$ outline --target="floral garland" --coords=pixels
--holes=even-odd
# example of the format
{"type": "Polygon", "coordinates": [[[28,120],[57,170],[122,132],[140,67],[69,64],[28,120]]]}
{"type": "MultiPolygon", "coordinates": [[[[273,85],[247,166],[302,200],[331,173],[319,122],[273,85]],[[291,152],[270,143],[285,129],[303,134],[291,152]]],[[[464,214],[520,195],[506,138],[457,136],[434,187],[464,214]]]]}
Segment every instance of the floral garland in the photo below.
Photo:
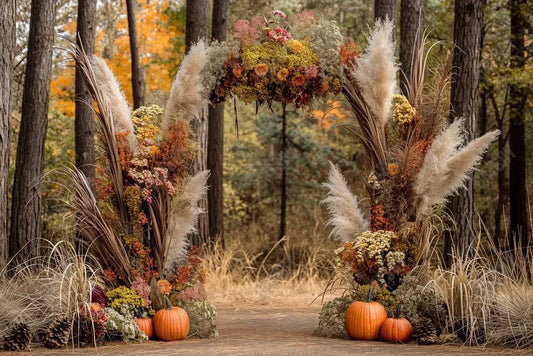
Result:
{"type": "Polygon", "coordinates": [[[212,45],[210,49],[210,64],[206,65],[204,84],[209,92],[210,100],[215,103],[220,102],[229,96],[236,97],[247,103],[255,102],[259,104],[277,102],[292,103],[299,107],[308,105],[313,98],[340,93],[343,81],[343,64],[350,61],[349,57],[357,54],[349,49],[354,47],[342,45],[343,38],[335,24],[316,18],[313,13],[308,11],[293,15],[291,21],[283,11],[275,10],[267,17],[254,17],[250,21],[242,19],[235,22],[233,36],[227,42],[212,45]]]}

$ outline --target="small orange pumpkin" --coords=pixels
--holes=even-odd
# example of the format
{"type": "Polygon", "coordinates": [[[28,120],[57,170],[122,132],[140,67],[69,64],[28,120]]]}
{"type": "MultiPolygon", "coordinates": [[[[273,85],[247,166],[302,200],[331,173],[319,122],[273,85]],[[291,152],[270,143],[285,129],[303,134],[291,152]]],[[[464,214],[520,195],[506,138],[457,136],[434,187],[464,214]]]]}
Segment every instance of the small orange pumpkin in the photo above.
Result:
{"type": "Polygon", "coordinates": [[[154,330],[153,323],[152,319],[147,317],[145,318],[136,318],[135,321],[140,330],[144,332],[150,340],[153,336],[154,330]]]}
{"type": "Polygon", "coordinates": [[[167,296],[165,296],[166,308],[158,310],[153,318],[154,331],[158,339],[166,341],[184,340],[188,334],[190,325],[189,318],[185,310],[179,307],[173,306],[167,296]]]}
{"type": "Polygon", "coordinates": [[[371,285],[366,298],[366,302],[360,301],[356,301],[350,305],[346,313],[345,323],[348,333],[352,338],[362,340],[373,340],[379,338],[380,334],[380,330],[383,323],[387,318],[387,314],[384,307],[380,303],[371,301],[372,299],[373,288],[371,285]]]}
{"type": "Polygon", "coordinates": [[[407,342],[411,339],[412,333],[412,326],[410,322],[405,318],[399,318],[400,310],[400,305],[397,306],[394,318],[387,318],[384,322],[381,329],[382,337],[386,341],[394,343],[403,343],[407,342]]]}

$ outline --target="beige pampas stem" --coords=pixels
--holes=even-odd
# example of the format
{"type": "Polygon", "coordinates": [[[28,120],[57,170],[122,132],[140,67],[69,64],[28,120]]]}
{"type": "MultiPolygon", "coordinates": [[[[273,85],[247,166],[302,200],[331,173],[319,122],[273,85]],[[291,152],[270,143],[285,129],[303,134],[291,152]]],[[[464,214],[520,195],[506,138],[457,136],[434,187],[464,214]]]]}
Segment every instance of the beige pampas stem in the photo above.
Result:
{"type": "Polygon", "coordinates": [[[356,80],[362,95],[367,104],[375,115],[382,127],[384,127],[391,117],[391,109],[393,97],[396,90],[396,75],[398,68],[395,62],[394,49],[394,44],[392,40],[392,31],[394,27],[391,21],[387,20],[382,22],[378,22],[370,35],[367,49],[360,59],[357,60],[353,75],[356,80]]]}
{"type": "Polygon", "coordinates": [[[368,229],[368,223],[365,219],[359,207],[359,203],[357,198],[349,189],[346,181],[335,165],[330,162],[331,169],[327,182],[322,185],[329,190],[328,197],[321,202],[325,203],[332,217],[327,221],[327,225],[333,226],[331,234],[337,240],[343,242],[349,241],[362,232],[368,229]]]}
{"type": "Polygon", "coordinates": [[[131,116],[131,110],[124,95],[121,90],[117,80],[103,59],[93,55],[90,60],[96,82],[104,100],[106,100],[111,112],[115,132],[128,131],[127,139],[130,150],[134,153],[137,148],[137,141],[134,132],[134,128],[131,116]]]}
{"type": "Polygon", "coordinates": [[[186,258],[187,254],[186,248],[188,247],[187,235],[192,232],[196,231],[196,226],[199,214],[203,213],[202,209],[198,207],[198,203],[205,194],[207,190],[207,180],[209,175],[209,171],[202,171],[191,178],[183,188],[181,194],[173,198],[170,205],[166,240],[167,246],[167,257],[164,266],[164,270],[169,271],[172,269],[174,263],[178,262],[186,258]]]}
{"type": "Polygon", "coordinates": [[[421,168],[415,179],[414,188],[418,202],[418,216],[422,217],[428,214],[432,206],[444,203],[449,195],[453,194],[463,185],[469,174],[480,161],[484,152],[486,151],[491,142],[495,140],[500,133],[498,130],[491,131],[480,137],[472,141],[463,148],[458,148],[464,143],[464,138],[461,132],[463,120],[456,120],[435,139],[431,147],[425,157],[421,168]]]}
{"type": "Polygon", "coordinates": [[[169,129],[176,120],[180,120],[188,122],[201,111],[206,103],[201,73],[207,61],[207,47],[204,41],[200,41],[192,46],[188,53],[184,58],[182,62],[172,86],[167,103],[161,126],[161,133],[164,138],[169,129]]]}

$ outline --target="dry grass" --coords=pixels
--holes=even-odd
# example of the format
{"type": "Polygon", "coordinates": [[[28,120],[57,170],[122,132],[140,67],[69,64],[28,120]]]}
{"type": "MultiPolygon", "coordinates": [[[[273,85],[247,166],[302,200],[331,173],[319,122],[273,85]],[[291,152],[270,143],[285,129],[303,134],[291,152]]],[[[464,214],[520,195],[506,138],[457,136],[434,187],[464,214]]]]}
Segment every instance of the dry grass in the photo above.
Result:
{"type": "Polygon", "coordinates": [[[250,241],[249,237],[243,235],[227,237],[225,248],[221,248],[220,244],[216,244],[213,249],[204,255],[204,263],[206,270],[206,283],[210,298],[215,302],[248,302],[265,304],[270,303],[294,303],[298,301],[305,303],[311,303],[323,290],[334,267],[333,243],[316,230],[311,237],[291,238],[285,238],[280,242],[273,244],[269,251],[263,250],[261,243],[245,243],[250,241]]]}
{"type": "Polygon", "coordinates": [[[11,273],[12,277],[6,277],[6,271],[1,271],[4,278],[0,284],[0,335],[2,335],[16,322],[23,321],[28,324],[32,332],[37,332],[44,329],[53,321],[59,318],[66,317],[72,318],[79,310],[80,305],[90,305],[90,291],[97,281],[97,262],[89,259],[88,255],[79,254],[71,243],[63,241],[55,244],[49,243],[44,249],[47,253],[42,257],[30,260],[16,266],[7,266],[11,273]]]}
{"type": "Polygon", "coordinates": [[[469,345],[489,344],[508,347],[529,348],[533,347],[533,288],[530,272],[533,268],[531,249],[528,257],[524,257],[518,248],[505,252],[498,251],[491,243],[490,236],[481,238],[481,233],[465,253],[452,252],[451,266],[447,268],[439,260],[439,265],[429,271],[429,283],[434,283],[443,295],[449,312],[448,328],[450,332],[455,332],[469,345]]]}

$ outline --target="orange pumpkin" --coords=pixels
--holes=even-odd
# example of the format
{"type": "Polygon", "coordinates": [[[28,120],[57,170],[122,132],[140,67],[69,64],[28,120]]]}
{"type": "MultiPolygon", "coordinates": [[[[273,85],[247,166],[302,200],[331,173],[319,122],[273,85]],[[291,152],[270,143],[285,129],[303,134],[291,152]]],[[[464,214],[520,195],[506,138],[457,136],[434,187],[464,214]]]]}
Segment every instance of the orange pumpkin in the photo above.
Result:
{"type": "Polygon", "coordinates": [[[407,342],[411,339],[412,333],[412,326],[410,322],[405,318],[399,318],[400,310],[400,306],[398,306],[396,310],[394,318],[387,318],[383,323],[381,331],[383,339],[389,342],[396,343],[403,343],[407,342]]]}
{"type": "Polygon", "coordinates": [[[189,317],[184,309],[172,305],[167,296],[165,296],[166,308],[158,310],[153,318],[154,331],[158,339],[165,341],[184,340],[188,334],[190,325],[189,317]]]}
{"type": "Polygon", "coordinates": [[[150,340],[153,336],[154,330],[152,318],[136,318],[135,321],[140,330],[144,332],[150,340]]]}
{"type": "Polygon", "coordinates": [[[371,301],[373,292],[373,288],[371,285],[365,302],[361,301],[356,301],[350,305],[346,313],[345,323],[348,333],[352,338],[362,340],[373,340],[379,338],[380,334],[380,330],[383,323],[387,318],[387,314],[384,307],[380,303],[371,301]]]}

